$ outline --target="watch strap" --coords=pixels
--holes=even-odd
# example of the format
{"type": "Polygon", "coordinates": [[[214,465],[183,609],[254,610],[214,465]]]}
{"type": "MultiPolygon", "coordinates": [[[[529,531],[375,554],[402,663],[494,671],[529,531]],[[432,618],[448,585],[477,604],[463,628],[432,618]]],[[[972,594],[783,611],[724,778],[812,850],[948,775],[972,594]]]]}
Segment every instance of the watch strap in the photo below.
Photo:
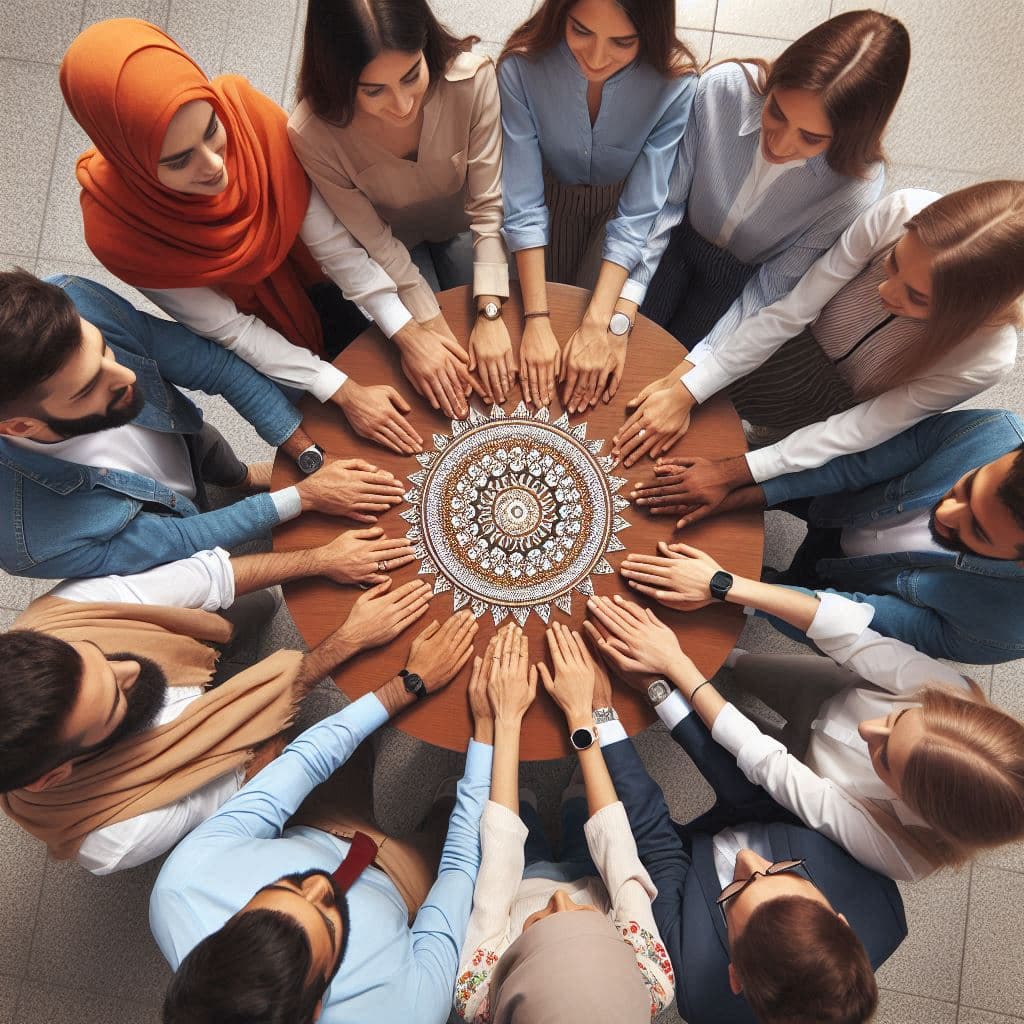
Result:
{"type": "Polygon", "coordinates": [[[608,706],[593,709],[593,719],[596,726],[619,720],[619,716],[613,707],[608,706]]]}

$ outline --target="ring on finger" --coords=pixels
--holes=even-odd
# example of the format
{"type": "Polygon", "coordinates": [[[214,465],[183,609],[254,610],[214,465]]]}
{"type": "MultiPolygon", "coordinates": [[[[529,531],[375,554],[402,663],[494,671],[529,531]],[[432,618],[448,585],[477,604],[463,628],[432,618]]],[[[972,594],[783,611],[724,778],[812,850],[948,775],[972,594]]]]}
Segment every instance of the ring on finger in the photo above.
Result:
{"type": "Polygon", "coordinates": [[[638,432],[637,436],[642,440],[647,434],[646,428],[641,427],[638,432]]]}
{"type": "Polygon", "coordinates": [[[383,573],[387,572],[388,565],[387,560],[380,560],[377,564],[377,568],[379,572],[383,573]]]}

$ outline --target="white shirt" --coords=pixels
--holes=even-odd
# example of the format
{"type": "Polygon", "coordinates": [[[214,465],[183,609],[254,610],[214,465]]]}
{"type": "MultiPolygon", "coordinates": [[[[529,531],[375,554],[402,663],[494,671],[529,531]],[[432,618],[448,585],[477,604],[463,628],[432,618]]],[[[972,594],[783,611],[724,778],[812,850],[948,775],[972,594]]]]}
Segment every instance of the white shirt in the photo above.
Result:
{"type": "Polygon", "coordinates": [[[861,721],[885,716],[912,701],[913,694],[925,684],[935,683],[969,691],[968,682],[955,670],[900,641],[885,637],[868,628],[874,609],[834,594],[821,592],[819,610],[806,634],[820,649],[877,688],[852,686],[822,704],[803,763],[788,753],[781,743],[763,734],[755,724],[729,703],[715,720],[712,737],[737,757],[737,764],[750,781],[762,786],[774,799],[871,868],[895,879],[918,880],[935,869],[917,850],[885,831],[861,803],[865,799],[884,801],[904,825],[928,827],[874,772],[866,745],[856,729],[861,721]]]}
{"type": "MultiPolygon", "coordinates": [[[[179,323],[227,348],[275,382],[308,391],[321,402],[327,401],[347,380],[347,375],[306,349],[296,345],[254,315],[242,314],[230,297],[213,288],[138,289],[179,323]]],[[[311,186],[310,201],[299,235],[325,274],[343,291],[345,297],[358,304],[389,339],[412,318],[398,297],[395,283],[376,262],[372,260],[332,212],[315,187],[311,186]]]]}
{"type": "MultiPolygon", "coordinates": [[[[164,853],[238,791],[244,779],[244,770],[232,770],[176,802],[90,832],[79,849],[78,862],[92,873],[102,875],[137,866],[164,853]]],[[[217,548],[131,576],[113,576],[60,583],[50,595],[71,601],[149,604],[203,609],[209,611],[230,607],[235,597],[234,576],[228,552],[217,548]]],[[[204,691],[198,687],[168,687],[166,701],[154,725],[158,726],[174,720],[204,691]]]]}
{"type": "MultiPolygon", "coordinates": [[[[820,466],[836,457],[873,448],[930,415],[945,411],[984,391],[1014,368],[1018,334],[1013,326],[982,328],[916,377],[819,423],[796,430],[778,443],[747,453],[746,457],[754,482],[820,466]]],[[[703,402],[723,388],[753,371],[786,342],[813,321],[830,300],[880,253],[903,236],[906,221],[940,197],[938,193],[913,188],[895,192],[878,201],[851,224],[832,248],[819,259],[787,296],[743,321],[734,333],[712,345],[701,342],[687,357],[695,367],[680,379],[698,402],[703,402]]]]}
{"type": "Polygon", "coordinates": [[[724,220],[715,244],[720,248],[726,249],[738,225],[743,222],[758,205],[775,181],[789,170],[804,166],[806,160],[793,161],[783,164],[769,163],[764,157],[760,145],[758,145],[748,174],[724,220]]]}
{"type": "Polygon", "coordinates": [[[940,552],[944,550],[933,538],[929,525],[931,508],[912,510],[886,517],[866,526],[846,527],[842,530],[840,543],[843,553],[849,557],[864,556],[902,552],[940,552]]]}
{"type": "Polygon", "coordinates": [[[9,436],[5,439],[22,448],[73,463],[97,468],[131,472],[160,482],[175,492],[193,501],[197,492],[188,451],[183,435],[153,430],[129,423],[119,427],[48,443],[9,436]]]}

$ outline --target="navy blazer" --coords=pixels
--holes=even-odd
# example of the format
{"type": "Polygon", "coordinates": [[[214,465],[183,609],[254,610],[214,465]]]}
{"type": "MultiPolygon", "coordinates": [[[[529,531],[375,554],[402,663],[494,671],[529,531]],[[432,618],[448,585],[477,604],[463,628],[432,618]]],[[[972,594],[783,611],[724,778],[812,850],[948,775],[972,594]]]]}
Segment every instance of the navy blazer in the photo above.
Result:
{"type": "Polygon", "coordinates": [[[727,751],[715,742],[697,714],[690,714],[671,732],[716,792],[716,803],[706,814],[685,826],[672,821],[661,790],[651,778],[628,738],[602,749],[617,792],[626,809],[642,860],[659,892],[652,909],[675,972],[677,1008],[689,1024],[755,1024],[756,1019],[746,1000],[731,991],[728,977],[729,949],[724,921],[715,901],[721,889],[714,863],[713,838],[722,828],[767,823],[772,860],[805,859],[814,882],[836,910],[844,915],[864,945],[873,968],[877,969],[907,937],[907,927],[901,898],[895,882],[863,866],[833,842],[805,826],[744,777],[727,751]]]}

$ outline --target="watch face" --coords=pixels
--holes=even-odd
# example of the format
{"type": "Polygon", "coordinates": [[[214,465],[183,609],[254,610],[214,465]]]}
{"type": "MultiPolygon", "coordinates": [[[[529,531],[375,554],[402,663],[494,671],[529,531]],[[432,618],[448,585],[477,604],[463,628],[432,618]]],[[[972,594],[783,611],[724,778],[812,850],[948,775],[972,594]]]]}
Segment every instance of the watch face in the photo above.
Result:
{"type": "Polygon", "coordinates": [[[652,705],[656,706],[666,699],[671,692],[671,688],[665,680],[656,680],[648,686],[648,697],[652,705]]]}
{"type": "Polygon", "coordinates": [[[500,314],[500,306],[493,302],[488,302],[480,311],[483,316],[489,320],[495,320],[499,318],[500,314]]]}
{"type": "Polygon", "coordinates": [[[584,750],[589,748],[594,742],[594,735],[591,730],[584,728],[580,728],[575,730],[571,733],[570,740],[573,747],[578,750],[584,750]]]}
{"type": "Polygon", "coordinates": [[[609,329],[612,334],[619,337],[627,335],[631,328],[631,323],[629,317],[625,314],[617,311],[611,318],[609,325],[609,329]]]}
{"type": "Polygon", "coordinates": [[[718,571],[712,577],[709,583],[709,589],[712,596],[719,600],[724,600],[733,585],[733,579],[732,575],[724,571],[718,571]]]}
{"type": "Polygon", "coordinates": [[[316,471],[323,465],[324,459],[322,452],[316,448],[311,448],[302,452],[299,456],[297,463],[300,469],[307,475],[316,471]]]}

